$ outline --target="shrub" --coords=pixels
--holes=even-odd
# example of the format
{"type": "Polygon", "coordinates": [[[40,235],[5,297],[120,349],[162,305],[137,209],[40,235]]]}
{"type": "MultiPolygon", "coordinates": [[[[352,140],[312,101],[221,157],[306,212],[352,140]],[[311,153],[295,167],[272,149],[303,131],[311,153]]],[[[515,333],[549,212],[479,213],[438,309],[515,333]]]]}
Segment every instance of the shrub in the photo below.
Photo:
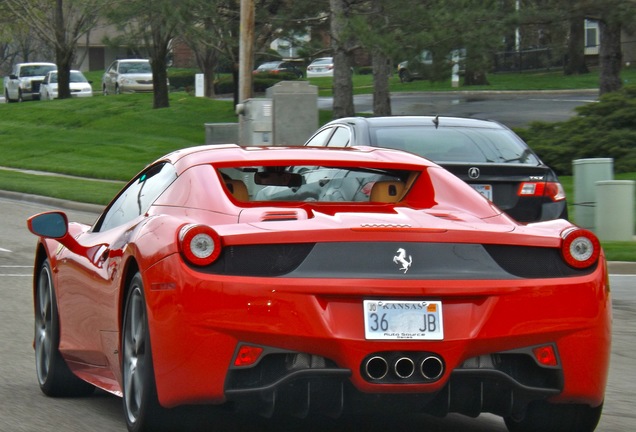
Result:
{"type": "Polygon", "coordinates": [[[189,70],[179,70],[175,71],[169,71],[168,76],[171,87],[179,90],[184,89],[190,88],[194,88],[195,84],[195,78],[196,72],[189,70]]]}
{"type": "Polygon", "coordinates": [[[577,108],[577,116],[565,122],[555,123],[536,122],[531,124],[529,128],[515,130],[545,162],[561,175],[572,175],[572,160],[588,158],[614,158],[614,173],[632,172],[636,171],[636,87],[631,86],[609,94],[603,95],[598,103],[593,103],[577,108]]]}

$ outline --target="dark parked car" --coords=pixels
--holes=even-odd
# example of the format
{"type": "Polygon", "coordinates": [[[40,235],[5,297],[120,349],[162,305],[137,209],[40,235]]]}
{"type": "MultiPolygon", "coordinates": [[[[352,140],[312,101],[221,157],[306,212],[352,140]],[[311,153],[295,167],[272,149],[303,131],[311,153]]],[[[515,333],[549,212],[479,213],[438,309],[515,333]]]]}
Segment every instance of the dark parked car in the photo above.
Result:
{"type": "Polygon", "coordinates": [[[256,69],[253,72],[254,75],[265,73],[274,74],[287,73],[295,75],[298,79],[303,77],[303,72],[293,64],[289,62],[283,61],[274,61],[262,64],[256,69]]]}
{"type": "Polygon", "coordinates": [[[405,150],[425,157],[439,164],[469,184],[519,222],[530,222],[562,218],[567,219],[566,196],[557,176],[551,168],[543,163],[521,138],[502,124],[492,121],[452,117],[430,116],[397,116],[366,118],[359,117],[337,119],[320,128],[304,145],[337,147],[360,146],[384,147],[405,150]]]}

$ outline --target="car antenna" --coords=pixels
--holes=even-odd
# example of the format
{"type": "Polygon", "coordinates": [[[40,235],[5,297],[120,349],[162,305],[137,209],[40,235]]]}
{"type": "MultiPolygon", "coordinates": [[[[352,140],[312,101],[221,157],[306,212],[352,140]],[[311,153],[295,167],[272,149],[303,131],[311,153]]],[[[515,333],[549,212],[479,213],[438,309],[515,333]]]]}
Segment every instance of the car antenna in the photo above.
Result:
{"type": "Polygon", "coordinates": [[[436,115],[434,119],[433,118],[433,122],[434,124],[436,129],[438,128],[439,124],[439,115],[436,115]]]}

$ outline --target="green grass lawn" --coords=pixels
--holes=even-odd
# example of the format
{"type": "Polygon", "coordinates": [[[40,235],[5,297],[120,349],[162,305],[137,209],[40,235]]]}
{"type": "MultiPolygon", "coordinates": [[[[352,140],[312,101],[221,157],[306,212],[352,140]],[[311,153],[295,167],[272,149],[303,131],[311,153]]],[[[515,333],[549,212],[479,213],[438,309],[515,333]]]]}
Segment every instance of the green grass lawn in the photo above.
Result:
{"type": "Polygon", "coordinates": [[[232,103],[192,97],[184,93],[171,93],[169,109],[152,109],[152,94],[136,94],[116,96],[105,96],[97,95],[91,98],[5,104],[0,105],[0,146],[4,151],[0,151],[0,166],[46,171],[102,179],[127,180],[153,160],[171,151],[185,147],[204,144],[205,136],[204,124],[211,122],[236,122],[232,103]]]}
{"type": "MultiPolygon", "coordinates": [[[[92,181],[75,178],[18,173],[0,169],[0,189],[104,205],[115,195],[122,185],[121,181],[127,181],[151,161],[176,149],[203,144],[205,139],[204,123],[237,122],[232,102],[194,97],[184,92],[170,93],[170,108],[157,110],[152,109],[152,95],[100,96],[101,71],[87,73],[97,94],[92,98],[0,105],[0,166],[65,174],[96,179],[92,181]],[[118,183],[98,180],[116,180],[118,183]]],[[[598,75],[594,73],[581,77],[565,77],[557,71],[529,74],[504,74],[490,75],[491,86],[489,90],[526,90],[544,88],[597,88],[598,75]]],[[[432,84],[426,81],[416,81],[402,84],[394,76],[391,81],[391,91],[451,91],[450,82],[432,84]]],[[[610,259],[636,261],[636,247],[633,242],[615,242],[606,246],[610,259]]],[[[372,92],[371,75],[354,75],[355,92],[372,92]]],[[[321,92],[331,92],[331,80],[323,78],[312,82],[320,86],[321,92]]],[[[563,177],[562,181],[569,196],[573,196],[571,178],[563,177]]],[[[331,119],[331,112],[320,112],[321,124],[331,119]]],[[[636,72],[626,71],[623,79],[636,81],[636,72]]],[[[636,173],[630,173],[616,178],[636,180],[636,173]]]]}

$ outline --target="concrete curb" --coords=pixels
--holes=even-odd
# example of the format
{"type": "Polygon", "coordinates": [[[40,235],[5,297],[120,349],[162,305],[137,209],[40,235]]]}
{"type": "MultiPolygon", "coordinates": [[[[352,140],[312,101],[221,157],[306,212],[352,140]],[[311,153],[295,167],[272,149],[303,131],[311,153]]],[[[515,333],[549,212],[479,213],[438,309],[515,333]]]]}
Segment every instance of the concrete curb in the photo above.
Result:
{"type": "Polygon", "coordinates": [[[7,198],[16,201],[40,204],[55,208],[87,212],[91,213],[100,214],[105,207],[101,205],[77,202],[49,197],[28,194],[17,192],[0,190],[0,198],[7,198]]]}

